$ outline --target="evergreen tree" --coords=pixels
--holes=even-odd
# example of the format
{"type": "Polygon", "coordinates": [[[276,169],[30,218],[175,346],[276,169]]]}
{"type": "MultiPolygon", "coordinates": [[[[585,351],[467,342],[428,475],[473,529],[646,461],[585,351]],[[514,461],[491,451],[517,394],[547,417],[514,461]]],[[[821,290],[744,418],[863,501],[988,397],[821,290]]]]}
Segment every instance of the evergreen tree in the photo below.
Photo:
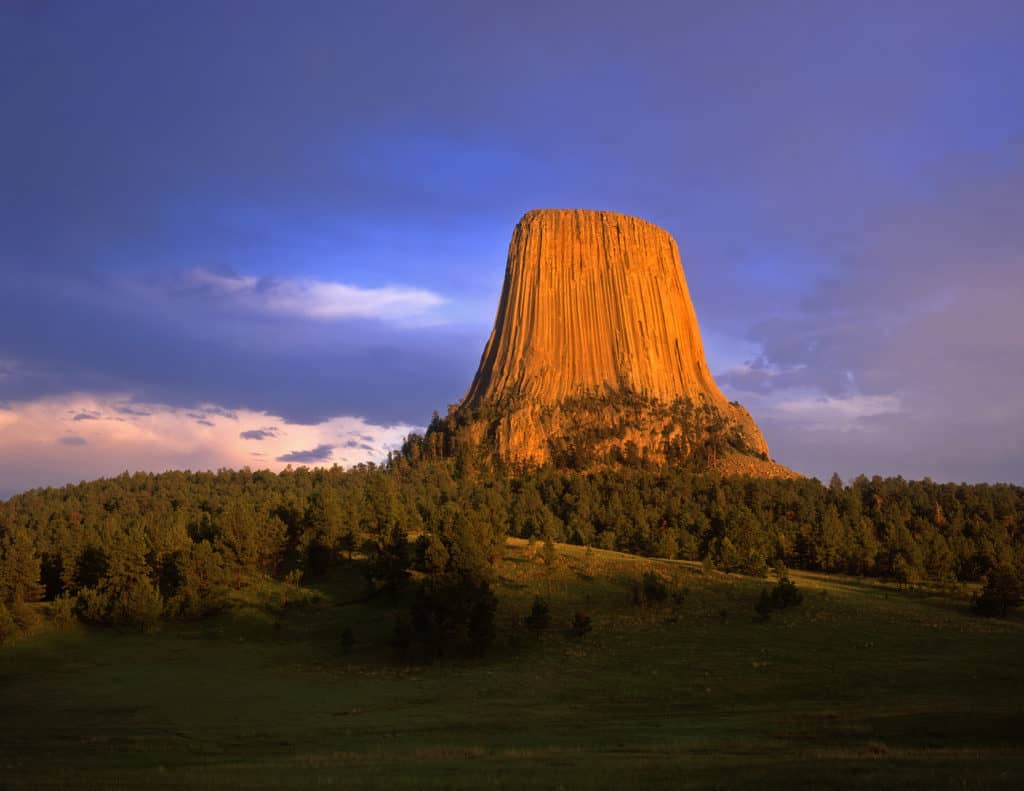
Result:
{"type": "Polygon", "coordinates": [[[40,557],[31,534],[25,528],[14,528],[0,542],[0,603],[33,602],[41,599],[45,590],[41,582],[41,566],[40,557]]]}

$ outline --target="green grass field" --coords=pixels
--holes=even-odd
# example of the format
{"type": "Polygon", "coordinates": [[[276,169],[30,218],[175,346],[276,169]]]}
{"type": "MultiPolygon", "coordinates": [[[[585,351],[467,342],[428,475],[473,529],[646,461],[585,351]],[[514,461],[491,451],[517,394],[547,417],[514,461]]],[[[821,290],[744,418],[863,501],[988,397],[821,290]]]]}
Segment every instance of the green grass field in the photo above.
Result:
{"type": "Polygon", "coordinates": [[[386,596],[360,603],[362,581],[356,570],[343,571],[315,590],[275,588],[238,595],[227,613],[204,622],[168,625],[152,634],[103,630],[46,631],[0,650],[0,788],[246,787],[250,788],[557,787],[1020,789],[1024,782],[1024,620],[985,620],[970,614],[967,600],[839,577],[792,573],[805,596],[803,605],[755,623],[753,604],[767,581],[703,572],[693,564],[654,561],[560,545],[556,566],[546,567],[524,542],[510,542],[500,570],[501,622],[498,641],[487,657],[409,666],[399,664],[385,644],[393,623],[393,608],[386,596]],[[638,608],[629,588],[644,570],[654,570],[685,596],[681,604],[638,608]],[[553,626],[538,639],[520,624],[536,592],[552,603],[553,626]],[[565,629],[577,609],[593,616],[593,632],[580,640],[565,629]],[[357,644],[346,654],[339,635],[351,625],[357,644]]]}

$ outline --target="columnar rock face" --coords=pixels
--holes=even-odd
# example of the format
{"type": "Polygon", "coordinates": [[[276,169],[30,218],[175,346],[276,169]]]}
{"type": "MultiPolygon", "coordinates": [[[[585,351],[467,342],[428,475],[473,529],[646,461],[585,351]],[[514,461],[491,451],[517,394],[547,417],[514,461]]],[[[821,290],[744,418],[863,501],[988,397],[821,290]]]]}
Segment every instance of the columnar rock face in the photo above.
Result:
{"type": "MultiPolygon", "coordinates": [[[[718,465],[725,457],[741,455],[753,465],[767,460],[767,444],[746,410],[724,398],[709,373],[676,242],[666,231],[641,219],[608,212],[576,210],[537,210],[526,213],[516,227],[509,249],[505,279],[495,325],[468,394],[450,414],[444,431],[453,444],[484,446],[505,462],[539,464],[569,456],[575,466],[599,466],[626,454],[644,454],[654,461],[718,465]]],[[[774,474],[761,468],[755,474],[774,474]]]]}
{"type": "Polygon", "coordinates": [[[509,251],[504,286],[495,326],[482,358],[481,365],[464,402],[468,407],[514,394],[548,405],[592,390],[630,390],[666,402],[682,396],[702,396],[723,408],[727,403],[708,372],[697,323],[674,239],[666,231],[641,219],[607,212],[572,210],[537,210],[527,213],[515,228],[509,251]]]}

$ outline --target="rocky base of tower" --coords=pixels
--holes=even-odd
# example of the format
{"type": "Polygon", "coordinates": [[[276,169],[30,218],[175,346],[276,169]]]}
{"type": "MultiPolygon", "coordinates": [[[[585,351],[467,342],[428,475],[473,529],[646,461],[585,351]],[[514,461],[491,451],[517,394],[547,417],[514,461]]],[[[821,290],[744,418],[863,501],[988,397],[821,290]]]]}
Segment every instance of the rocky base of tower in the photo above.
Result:
{"type": "Polygon", "coordinates": [[[633,393],[609,392],[582,395],[553,404],[532,404],[523,399],[452,411],[446,419],[436,418],[427,433],[425,445],[446,456],[515,469],[552,465],[559,468],[585,471],[623,465],[664,465],[702,471],[718,470],[726,474],[746,474],[761,477],[798,477],[795,473],[769,460],[767,445],[748,412],[740,404],[728,403],[724,409],[709,400],[678,399],[671,404],[633,393]]]}

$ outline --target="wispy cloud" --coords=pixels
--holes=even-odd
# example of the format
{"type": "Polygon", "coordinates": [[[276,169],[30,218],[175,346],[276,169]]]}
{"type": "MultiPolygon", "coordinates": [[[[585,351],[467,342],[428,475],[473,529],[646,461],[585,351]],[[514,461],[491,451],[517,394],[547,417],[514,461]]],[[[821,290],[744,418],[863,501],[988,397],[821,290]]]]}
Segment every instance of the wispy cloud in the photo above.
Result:
{"type": "Polygon", "coordinates": [[[241,275],[224,275],[197,268],[189,274],[187,281],[190,287],[215,298],[226,300],[251,311],[276,315],[327,321],[345,319],[374,319],[405,323],[429,318],[433,321],[439,321],[434,312],[446,302],[441,296],[429,290],[403,286],[367,288],[325,280],[260,278],[241,275]]]}
{"type": "Polygon", "coordinates": [[[119,414],[135,416],[148,416],[150,413],[143,409],[140,409],[130,404],[119,404],[114,407],[119,414]]]}
{"type": "Polygon", "coordinates": [[[775,406],[776,411],[787,418],[798,422],[807,429],[819,427],[835,430],[852,430],[864,419],[900,413],[901,404],[899,398],[892,395],[855,395],[841,398],[824,397],[787,400],[782,401],[775,406]]]}
{"type": "Polygon", "coordinates": [[[277,429],[273,427],[266,427],[266,428],[247,430],[240,433],[239,438],[246,440],[261,440],[274,437],[277,433],[277,429]]]}
{"type": "Polygon", "coordinates": [[[277,462],[307,464],[328,461],[331,457],[335,446],[328,444],[322,444],[311,450],[293,451],[277,457],[277,462]]]}

